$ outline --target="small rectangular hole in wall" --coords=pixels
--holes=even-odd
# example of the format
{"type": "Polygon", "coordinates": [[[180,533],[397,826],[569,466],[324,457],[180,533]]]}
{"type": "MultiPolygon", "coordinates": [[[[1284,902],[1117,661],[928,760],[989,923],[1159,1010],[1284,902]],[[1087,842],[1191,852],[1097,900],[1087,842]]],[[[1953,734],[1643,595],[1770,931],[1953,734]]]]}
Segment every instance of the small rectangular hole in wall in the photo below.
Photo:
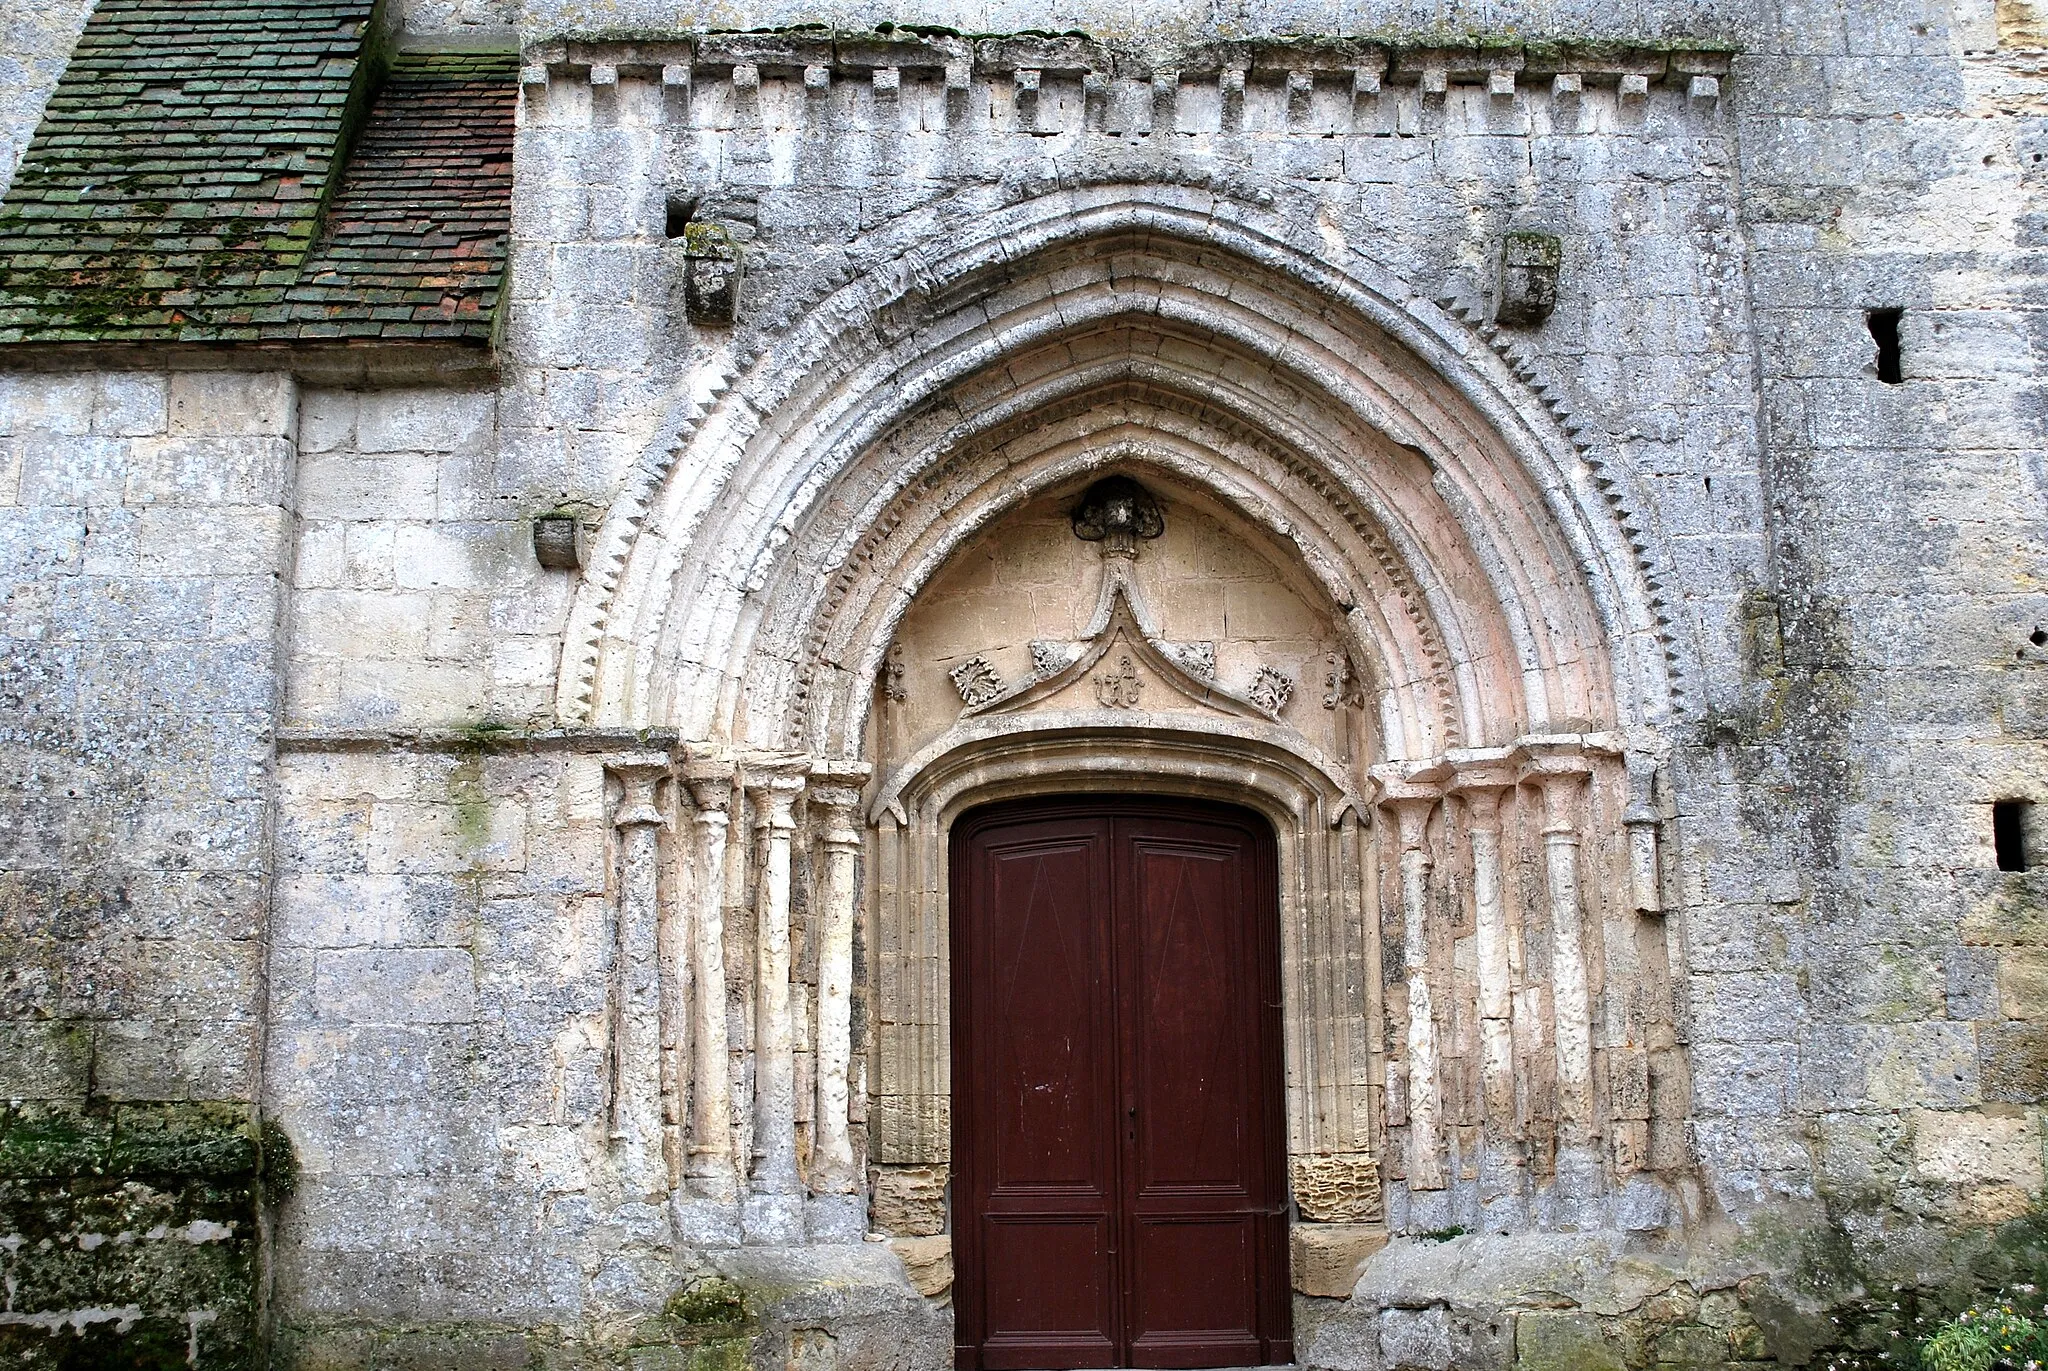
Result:
{"type": "Polygon", "coordinates": [[[2012,872],[2028,869],[2027,834],[2028,803],[2020,800],[1994,801],[1992,808],[1994,848],[1998,870],[2012,872]]]}
{"type": "Polygon", "coordinates": [[[697,203],[695,199],[672,198],[667,201],[665,221],[665,235],[670,239],[679,239],[685,236],[686,227],[694,215],[697,203]]]}
{"type": "Polygon", "coordinates": [[[1903,381],[1900,336],[1900,326],[1903,310],[1899,308],[1882,308],[1866,311],[1867,328],[1876,347],[1875,367],[1878,379],[1886,384],[1899,384],[1903,381]]]}

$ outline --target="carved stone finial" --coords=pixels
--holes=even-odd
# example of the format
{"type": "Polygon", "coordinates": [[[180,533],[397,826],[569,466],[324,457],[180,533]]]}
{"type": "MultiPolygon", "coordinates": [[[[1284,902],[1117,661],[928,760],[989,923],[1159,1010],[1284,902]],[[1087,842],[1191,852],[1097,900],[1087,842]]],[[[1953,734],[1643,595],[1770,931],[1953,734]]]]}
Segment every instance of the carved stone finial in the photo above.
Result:
{"type": "Polygon", "coordinates": [[[1032,640],[1029,645],[1034,674],[1042,679],[1058,674],[1074,661],[1077,654],[1069,644],[1048,640],[1032,640]]]}
{"type": "Polygon", "coordinates": [[[907,698],[905,683],[905,668],[901,643],[892,643],[884,659],[881,674],[881,687],[885,698],[891,701],[901,702],[907,698]]]}
{"type": "Polygon", "coordinates": [[[1071,513],[1073,531],[1080,540],[1104,542],[1104,555],[1135,556],[1138,541],[1158,538],[1164,531],[1164,516],[1157,502],[1143,487],[1130,478],[1118,476],[1104,479],[1091,486],[1071,513]]]}
{"type": "Polygon", "coordinates": [[[1342,706],[1352,706],[1364,703],[1359,680],[1351,668],[1349,657],[1344,652],[1333,652],[1326,655],[1325,695],[1322,702],[1325,709],[1334,710],[1342,706]]]}
{"type": "Polygon", "coordinates": [[[1196,641],[1168,645],[1169,654],[1192,675],[1204,680],[1213,681],[1216,676],[1217,665],[1215,645],[1213,641],[1196,641]]]}

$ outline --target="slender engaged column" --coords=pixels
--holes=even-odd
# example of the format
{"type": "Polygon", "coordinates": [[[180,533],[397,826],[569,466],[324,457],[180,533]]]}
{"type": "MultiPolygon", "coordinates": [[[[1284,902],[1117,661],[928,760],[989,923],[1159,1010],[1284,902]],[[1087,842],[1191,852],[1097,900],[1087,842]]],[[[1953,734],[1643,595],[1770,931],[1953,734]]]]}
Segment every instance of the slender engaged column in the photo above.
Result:
{"type": "Polygon", "coordinates": [[[706,1198],[730,1202],[737,1193],[733,1154],[724,915],[726,854],[732,787],[730,771],[722,768],[691,776],[689,786],[695,806],[695,855],[694,928],[690,946],[695,992],[691,1037],[692,1109],[687,1172],[691,1191],[706,1198]]]}
{"type": "Polygon", "coordinates": [[[766,832],[764,866],[757,896],[754,1146],[753,1189],[758,1194],[782,1196],[801,1193],[796,1154],[793,1043],[790,1004],[790,905],[792,806],[805,785],[801,775],[771,774],[749,780],[748,788],[766,832]]]}
{"type": "Polygon", "coordinates": [[[857,1184],[848,1122],[854,922],[857,893],[856,878],[860,839],[853,820],[859,792],[837,786],[813,791],[811,812],[823,815],[824,878],[817,916],[818,940],[815,1119],[812,1148],[811,1188],[818,1193],[851,1193],[857,1184]]]}
{"type": "Polygon", "coordinates": [[[668,1192],[669,1178],[662,1140],[661,1075],[661,985],[659,943],[659,833],[665,822],[657,790],[671,770],[667,757],[616,762],[607,768],[623,789],[612,818],[620,839],[620,872],[610,993],[612,1081],[609,1132],[623,1187],[629,1196],[658,1200],[668,1192]]]}
{"type": "Polygon", "coordinates": [[[1575,773],[1554,773],[1541,777],[1545,816],[1544,832],[1550,920],[1553,940],[1552,975],[1560,1111],[1568,1141],[1583,1144],[1593,1129],[1591,1025],[1587,965],[1584,951],[1578,865],[1580,839],[1575,820],[1576,802],[1584,777],[1575,773]]]}
{"type": "Polygon", "coordinates": [[[1499,801],[1504,785],[1481,781],[1459,789],[1465,804],[1473,868],[1473,885],[1481,1061],[1481,1081],[1487,1131],[1497,1138],[1512,1135],[1515,1115],[1514,1094],[1512,1004],[1509,934],[1503,900],[1499,801]]]}
{"type": "Polygon", "coordinates": [[[1409,798],[1393,801],[1402,847],[1400,866],[1404,928],[1404,964],[1407,986],[1408,1109],[1410,1140],[1407,1181],[1411,1190],[1441,1190],[1444,1186],[1440,1131],[1441,1106],[1435,1029],[1428,963],[1428,893],[1433,861],[1426,844],[1427,823],[1436,803],[1434,799],[1409,798]]]}

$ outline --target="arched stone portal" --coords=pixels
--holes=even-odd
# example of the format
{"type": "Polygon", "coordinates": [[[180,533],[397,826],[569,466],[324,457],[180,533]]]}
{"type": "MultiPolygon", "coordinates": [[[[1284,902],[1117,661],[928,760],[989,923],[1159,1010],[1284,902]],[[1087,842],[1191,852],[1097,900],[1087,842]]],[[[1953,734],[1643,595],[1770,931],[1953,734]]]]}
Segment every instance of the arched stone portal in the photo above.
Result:
{"type": "Polygon", "coordinates": [[[805,320],[718,395],[691,404],[607,520],[573,623],[559,693],[568,723],[674,727],[690,742],[689,985],[670,992],[618,1069],[666,1098],[668,1174],[684,1238],[701,1242],[845,1241],[873,1225],[907,1239],[941,1232],[948,1131],[945,835],[952,815],[1000,796],[1102,788],[1202,795],[1261,808],[1280,834],[1289,1168],[1302,1235],[1356,1253],[1379,1231],[1678,1222],[1686,1087],[1670,984],[1680,945],[1663,898],[1656,775],[1675,655],[1635,540],[1559,418],[1468,330],[1350,252],[1340,225],[1302,244],[1265,210],[1192,187],[1110,185],[1023,200],[971,224],[949,224],[818,296],[805,320]],[[1132,524],[1103,513],[1108,476],[1150,511],[1132,524]]]}

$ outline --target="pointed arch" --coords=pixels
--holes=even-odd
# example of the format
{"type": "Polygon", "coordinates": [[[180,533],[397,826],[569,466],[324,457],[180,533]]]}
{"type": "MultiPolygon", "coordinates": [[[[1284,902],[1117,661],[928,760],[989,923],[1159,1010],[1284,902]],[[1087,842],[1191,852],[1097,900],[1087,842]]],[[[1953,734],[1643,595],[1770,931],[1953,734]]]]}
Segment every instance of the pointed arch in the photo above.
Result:
{"type": "Polygon", "coordinates": [[[1146,462],[1232,506],[1295,548],[1346,622],[1392,758],[1419,759],[1545,730],[1654,727],[1670,715],[1676,683],[1648,560],[1554,412],[1466,327],[1351,251],[1299,240],[1301,219],[1187,186],[1101,185],[1022,200],[938,240],[922,241],[834,290],[707,408],[686,413],[609,514],[574,612],[560,676],[560,711],[567,722],[669,725],[719,743],[851,755],[891,625],[952,547],[1033,490],[1111,460],[1146,462]]]}

